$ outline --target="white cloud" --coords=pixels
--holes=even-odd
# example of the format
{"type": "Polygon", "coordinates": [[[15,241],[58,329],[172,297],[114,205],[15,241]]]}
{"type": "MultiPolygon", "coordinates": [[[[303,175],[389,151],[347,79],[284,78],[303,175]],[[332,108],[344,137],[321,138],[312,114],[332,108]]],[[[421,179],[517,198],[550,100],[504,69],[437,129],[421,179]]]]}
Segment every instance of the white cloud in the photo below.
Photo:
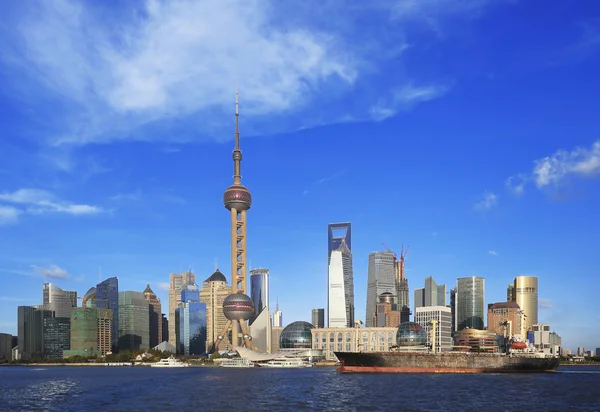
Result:
{"type": "Polygon", "coordinates": [[[32,265],[31,267],[33,271],[37,274],[47,278],[58,279],[66,279],[70,277],[66,270],[63,269],[56,265],[50,265],[47,267],[43,267],[32,265]]]}
{"type": "Polygon", "coordinates": [[[499,253],[493,250],[489,250],[487,253],[488,253],[488,255],[495,256],[499,255],[497,254],[499,253]]]}
{"type": "MultiPolygon", "coordinates": [[[[0,200],[9,203],[24,205],[26,212],[33,214],[56,213],[63,213],[73,215],[84,215],[97,214],[103,212],[103,209],[97,206],[82,204],[74,204],[60,200],[53,194],[44,190],[32,189],[20,189],[11,193],[8,192],[0,193],[0,200]]],[[[18,213],[23,213],[20,209],[18,213]]]]}
{"type": "Polygon", "coordinates": [[[370,109],[372,119],[380,121],[395,116],[398,111],[408,109],[418,103],[425,102],[440,97],[450,89],[446,86],[438,85],[416,86],[410,84],[395,91],[390,98],[380,100],[377,104],[370,109]]]}
{"type": "Polygon", "coordinates": [[[169,291],[170,289],[170,284],[167,282],[159,282],[157,283],[158,289],[165,291],[169,291]]]}
{"type": "Polygon", "coordinates": [[[588,177],[600,175],[600,140],[593,143],[589,148],[581,147],[577,147],[570,151],[561,149],[557,151],[552,155],[534,161],[534,166],[532,171],[526,175],[522,173],[511,177],[507,179],[506,183],[509,189],[518,194],[523,194],[525,185],[529,182],[533,182],[538,189],[558,185],[570,176],[579,176],[588,177]]]}
{"type": "Polygon", "coordinates": [[[22,211],[16,208],[9,206],[4,206],[0,205],[0,225],[7,225],[17,223],[20,215],[21,215],[22,211]]]}
{"type": "Polygon", "coordinates": [[[496,205],[498,201],[498,196],[491,192],[487,192],[483,194],[483,199],[474,205],[474,209],[478,211],[485,211],[490,209],[496,205]]]}
{"type": "MultiPolygon", "coordinates": [[[[61,102],[53,116],[48,140],[51,144],[102,142],[118,139],[155,139],[183,141],[201,136],[216,140],[230,139],[233,135],[222,131],[231,126],[232,118],[221,114],[232,112],[233,86],[239,82],[245,133],[264,132],[279,117],[286,131],[349,119],[384,119],[411,105],[440,97],[448,87],[414,78],[404,66],[409,63],[404,55],[411,25],[406,24],[408,19],[419,20],[426,16],[429,22],[452,16],[463,17],[465,11],[479,10],[488,0],[383,0],[352,5],[340,0],[289,3],[265,0],[153,0],[123,3],[123,7],[111,8],[100,2],[57,0],[34,3],[17,2],[6,9],[10,16],[3,28],[4,42],[0,42],[0,58],[17,78],[12,83],[22,99],[45,93],[61,102]],[[364,90],[368,86],[371,96],[361,92],[360,107],[349,113],[322,109],[330,102],[348,101],[350,93],[364,90]],[[396,73],[387,82],[373,81],[375,75],[381,78],[385,68],[396,73]],[[364,25],[363,20],[368,13],[371,24],[364,25]]],[[[68,158],[54,160],[64,169],[72,167],[68,158]]]]}
{"type": "Polygon", "coordinates": [[[549,299],[544,298],[540,298],[539,301],[539,305],[541,309],[549,309],[553,308],[553,304],[551,300],[549,299]]]}

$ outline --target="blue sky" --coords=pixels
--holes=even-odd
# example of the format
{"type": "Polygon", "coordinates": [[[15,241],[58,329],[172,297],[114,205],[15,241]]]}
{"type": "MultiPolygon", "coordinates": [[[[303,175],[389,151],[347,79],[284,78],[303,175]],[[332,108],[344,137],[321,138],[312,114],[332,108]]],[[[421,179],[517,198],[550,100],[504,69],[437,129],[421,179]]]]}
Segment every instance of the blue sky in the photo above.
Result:
{"type": "Polygon", "coordinates": [[[364,319],[368,253],[383,249],[382,242],[398,252],[403,243],[412,245],[406,263],[411,292],[429,276],[452,287],[458,277],[477,275],[486,278],[486,304],[505,300],[507,284],[517,275],[539,276],[540,321],[551,325],[567,347],[600,348],[600,307],[596,294],[600,263],[598,248],[600,221],[600,80],[600,5],[593,1],[489,0],[378,0],[350,3],[339,0],[286,2],[264,1],[188,1],[84,2],[59,0],[44,2],[5,2],[0,9],[0,331],[16,334],[16,305],[41,303],[41,284],[47,280],[82,294],[98,281],[100,266],[104,277],[118,276],[121,290],[142,290],[149,282],[167,307],[167,276],[193,266],[200,282],[212,273],[216,261],[229,280],[229,216],[222,204],[222,193],[232,180],[235,85],[239,83],[243,181],[253,193],[253,205],[248,214],[248,254],[253,266],[271,269],[271,306],[278,295],[285,322],[310,319],[310,309],[326,305],[327,223],[352,221],[357,318],[364,319]]]}

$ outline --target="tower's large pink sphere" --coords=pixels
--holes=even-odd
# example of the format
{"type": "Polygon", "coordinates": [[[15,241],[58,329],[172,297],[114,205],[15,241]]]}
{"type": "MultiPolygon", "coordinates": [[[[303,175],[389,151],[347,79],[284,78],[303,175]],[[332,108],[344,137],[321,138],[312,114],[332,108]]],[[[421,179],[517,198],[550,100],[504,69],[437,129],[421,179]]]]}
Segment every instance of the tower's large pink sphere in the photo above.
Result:
{"type": "Polygon", "coordinates": [[[230,210],[234,208],[238,211],[247,210],[251,207],[252,197],[250,192],[245,186],[241,185],[232,185],[226,189],[223,198],[224,206],[230,210]]]}
{"type": "Polygon", "coordinates": [[[252,299],[248,296],[241,292],[237,292],[226,297],[223,302],[223,311],[226,318],[230,320],[246,320],[250,318],[254,312],[254,305],[252,299]]]}

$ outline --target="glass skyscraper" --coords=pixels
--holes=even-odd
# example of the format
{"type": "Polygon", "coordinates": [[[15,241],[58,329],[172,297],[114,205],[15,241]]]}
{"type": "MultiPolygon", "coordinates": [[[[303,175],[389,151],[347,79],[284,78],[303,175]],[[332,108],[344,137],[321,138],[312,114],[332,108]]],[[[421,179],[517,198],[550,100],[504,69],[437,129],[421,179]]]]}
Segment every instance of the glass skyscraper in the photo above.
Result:
{"type": "Polygon", "coordinates": [[[206,304],[200,302],[199,290],[197,284],[188,284],[182,286],[181,298],[181,302],[175,313],[177,332],[176,330],[177,353],[184,355],[198,355],[206,353],[207,327],[206,304]]]}
{"type": "MultiPolygon", "coordinates": [[[[365,322],[365,327],[372,327],[379,296],[384,293],[387,292],[392,294],[396,303],[397,301],[397,295],[395,275],[395,260],[393,251],[388,250],[383,252],[374,252],[369,254],[368,267],[368,277],[365,322]]],[[[391,309],[396,311],[396,308],[391,309]]]]}
{"type": "Polygon", "coordinates": [[[77,306],[77,291],[64,291],[59,287],[52,283],[46,283],[43,285],[42,296],[43,300],[42,301],[44,308],[53,312],[53,316],[61,318],[70,318],[71,314],[72,308],[77,306]]]}
{"type": "Polygon", "coordinates": [[[111,332],[112,340],[112,349],[113,353],[118,352],[119,348],[119,296],[118,279],[115,277],[111,277],[97,284],[96,289],[95,300],[97,308],[109,309],[113,311],[113,316],[111,332]]]}
{"type": "Polygon", "coordinates": [[[45,310],[37,306],[20,306],[17,308],[18,314],[18,345],[19,351],[23,360],[40,359],[44,357],[44,319],[53,317],[51,310],[45,310]]]}
{"type": "Polygon", "coordinates": [[[269,284],[269,269],[255,269],[250,271],[251,294],[251,298],[254,304],[254,312],[249,321],[250,326],[264,309],[268,306],[269,294],[268,286],[269,284]]]}
{"type": "Polygon", "coordinates": [[[455,297],[456,301],[456,318],[455,323],[457,332],[468,327],[469,328],[484,330],[484,318],[485,314],[484,301],[484,279],[480,277],[473,277],[458,278],[455,297]]]}
{"type": "Polygon", "coordinates": [[[144,294],[140,292],[128,291],[118,293],[118,309],[119,325],[118,340],[119,350],[132,350],[149,349],[149,341],[150,335],[149,318],[150,314],[149,309],[149,305],[145,298],[144,294]]]}
{"type": "Polygon", "coordinates": [[[347,222],[345,223],[336,223],[328,225],[328,302],[327,307],[328,327],[353,327],[354,319],[354,297],[353,274],[352,256],[351,247],[351,223],[347,222]]]}
{"type": "Polygon", "coordinates": [[[63,351],[70,349],[71,326],[70,322],[70,318],[62,317],[55,317],[51,318],[43,318],[43,349],[45,358],[60,359],[63,357],[63,351]]]}

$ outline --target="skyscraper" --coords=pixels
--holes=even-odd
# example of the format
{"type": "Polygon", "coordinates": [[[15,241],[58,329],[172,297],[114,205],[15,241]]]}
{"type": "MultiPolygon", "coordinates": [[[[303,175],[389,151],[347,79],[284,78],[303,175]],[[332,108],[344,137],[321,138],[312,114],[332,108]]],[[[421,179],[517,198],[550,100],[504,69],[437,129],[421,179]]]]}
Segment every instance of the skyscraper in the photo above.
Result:
{"type": "Polygon", "coordinates": [[[255,269],[250,271],[251,289],[251,297],[254,304],[254,312],[249,322],[253,345],[255,349],[264,352],[270,352],[271,346],[271,334],[272,328],[271,324],[270,309],[268,304],[269,300],[269,269],[255,269]]]}
{"type": "Polygon", "coordinates": [[[150,328],[149,327],[149,305],[145,298],[143,293],[132,291],[118,292],[118,309],[119,325],[118,340],[119,350],[128,350],[133,351],[138,350],[149,349],[150,328]]]}
{"type": "Polygon", "coordinates": [[[485,314],[484,299],[485,287],[484,278],[473,276],[471,277],[459,278],[457,281],[456,293],[455,297],[456,301],[456,325],[457,331],[467,328],[472,328],[482,330],[484,329],[484,318],[485,314]]]}
{"type": "MultiPolygon", "coordinates": [[[[247,248],[246,215],[251,206],[252,200],[251,192],[241,183],[241,169],[242,153],[240,149],[238,94],[236,86],[235,139],[235,146],[232,157],[234,162],[234,183],[226,189],[223,196],[224,207],[229,210],[231,223],[230,235],[231,257],[232,295],[224,300],[223,313],[231,323],[232,345],[240,346],[240,328],[242,333],[243,343],[247,348],[252,348],[251,338],[246,327],[246,320],[250,318],[255,310],[251,299],[247,294],[247,248]]],[[[229,329],[229,321],[225,329],[229,329]]],[[[219,336],[223,336],[224,332],[219,336]]]]}
{"type": "Polygon", "coordinates": [[[276,308],[273,314],[273,327],[283,327],[282,312],[279,308],[278,302],[278,298],[277,297],[276,308]]]}
{"type": "Polygon", "coordinates": [[[176,336],[175,313],[176,309],[178,308],[181,301],[181,289],[184,284],[193,283],[196,281],[195,274],[189,270],[180,274],[170,274],[170,285],[169,292],[168,329],[169,343],[175,347],[176,347],[176,336]]]}
{"type": "Polygon", "coordinates": [[[54,317],[66,318],[70,318],[72,308],[77,306],[77,291],[64,291],[54,283],[45,283],[43,286],[43,309],[52,311],[54,317]]]}
{"type": "Polygon", "coordinates": [[[112,352],[115,353],[119,351],[119,296],[118,279],[115,277],[111,277],[97,284],[96,289],[96,308],[111,309],[113,314],[111,332],[112,346],[112,352]]]}
{"type": "Polygon", "coordinates": [[[436,330],[436,345],[437,351],[447,351],[452,349],[452,336],[451,332],[452,324],[452,318],[451,309],[445,306],[424,306],[415,309],[415,322],[420,324],[425,330],[427,334],[427,342],[431,345],[431,336],[430,334],[431,326],[430,322],[433,320],[437,321],[436,330]]]}
{"type": "Polygon", "coordinates": [[[351,223],[347,222],[343,223],[328,224],[328,300],[327,305],[328,327],[352,327],[354,322],[354,297],[353,274],[351,244],[351,223]]]}
{"type": "Polygon", "coordinates": [[[425,287],[423,288],[415,289],[414,293],[415,297],[415,310],[420,307],[439,306],[446,306],[446,285],[437,285],[433,277],[430,276],[425,279],[425,287]]]}
{"type": "Polygon", "coordinates": [[[254,312],[252,316],[249,320],[249,324],[252,324],[254,320],[264,309],[268,307],[269,297],[269,270],[260,268],[259,269],[250,270],[251,290],[251,297],[254,304],[254,312]]]}
{"type": "Polygon", "coordinates": [[[317,309],[312,309],[312,322],[311,322],[315,327],[316,328],[323,328],[325,327],[324,316],[324,309],[319,308],[317,309]]]}
{"type": "Polygon", "coordinates": [[[143,293],[146,300],[149,304],[149,320],[150,336],[149,347],[153,348],[161,343],[162,343],[162,324],[161,311],[162,309],[160,300],[150,287],[149,283],[143,293]]]}
{"type": "Polygon", "coordinates": [[[43,319],[43,344],[44,358],[59,359],[63,358],[63,351],[70,350],[70,340],[71,332],[70,317],[54,317],[43,319]]]}
{"type": "MultiPolygon", "coordinates": [[[[368,276],[365,323],[366,327],[373,327],[373,321],[375,314],[376,307],[380,295],[386,292],[393,294],[394,302],[397,302],[396,275],[395,255],[391,250],[387,250],[383,252],[374,252],[369,254],[368,267],[368,276]]],[[[395,306],[392,310],[396,310],[395,306]]]]}
{"type": "MultiPolygon", "coordinates": [[[[206,345],[207,351],[210,350],[213,343],[217,341],[219,334],[225,326],[227,321],[223,312],[223,303],[226,297],[231,294],[231,288],[227,285],[227,281],[224,275],[216,268],[216,271],[202,283],[202,287],[200,293],[200,301],[206,305],[207,323],[207,341],[206,345]]],[[[225,341],[220,341],[217,349],[222,350],[226,349],[229,344],[228,336],[224,336],[225,341]]],[[[175,323],[175,316],[169,323],[175,323]]],[[[169,341],[172,341],[170,336],[169,341]]]]}
{"type": "Polygon", "coordinates": [[[181,303],[176,311],[176,322],[179,326],[177,337],[177,353],[185,355],[199,355],[206,352],[207,327],[206,317],[207,312],[205,303],[200,302],[200,296],[197,284],[187,284],[182,287],[181,303]]]}
{"type": "Polygon", "coordinates": [[[18,346],[21,359],[25,360],[29,360],[43,357],[43,327],[44,319],[52,317],[52,311],[42,309],[43,306],[18,306],[18,346]]]}
{"type": "Polygon", "coordinates": [[[521,315],[523,319],[521,323],[521,335],[524,340],[528,331],[532,330],[532,326],[538,323],[538,278],[533,276],[517,276],[514,280],[514,300],[518,305],[522,311],[521,315]]]}

